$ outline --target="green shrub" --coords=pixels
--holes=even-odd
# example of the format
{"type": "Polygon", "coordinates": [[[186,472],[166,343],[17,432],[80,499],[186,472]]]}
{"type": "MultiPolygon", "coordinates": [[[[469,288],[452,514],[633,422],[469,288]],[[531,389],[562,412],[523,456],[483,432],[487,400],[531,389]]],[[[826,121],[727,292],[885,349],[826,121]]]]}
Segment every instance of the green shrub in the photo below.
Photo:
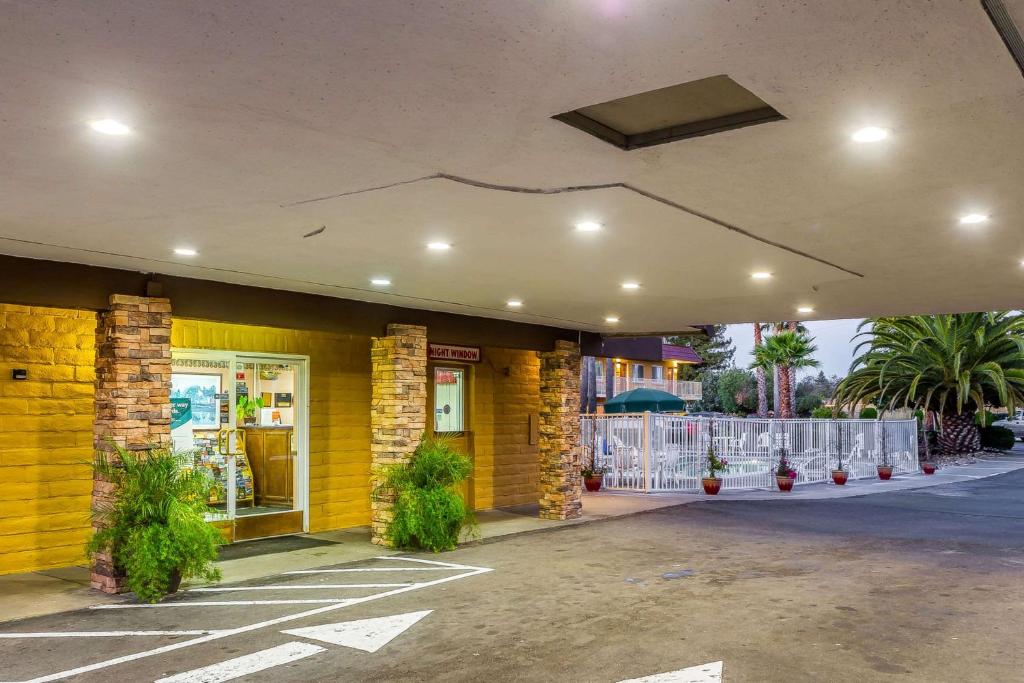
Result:
{"type": "Polygon", "coordinates": [[[217,547],[222,541],[220,534],[205,520],[209,482],[205,472],[192,468],[193,460],[190,453],[174,453],[163,448],[136,452],[116,447],[114,453],[98,453],[93,464],[95,472],[115,485],[114,502],[97,508],[92,514],[101,527],[87,544],[87,553],[109,552],[116,567],[125,574],[127,586],[142,601],[154,603],[166,595],[172,575],[177,571],[183,579],[198,577],[208,580],[219,580],[220,572],[211,564],[217,557],[217,547]]]}
{"type": "Polygon", "coordinates": [[[832,408],[825,406],[821,406],[814,409],[811,413],[811,418],[824,419],[847,419],[847,414],[841,410],[835,415],[832,408]]]}
{"type": "Polygon", "coordinates": [[[859,417],[861,419],[871,419],[873,420],[878,418],[878,412],[876,408],[872,406],[864,407],[860,412],[859,417]]]}
{"type": "Polygon", "coordinates": [[[1009,450],[1013,448],[1015,443],[1016,438],[1011,430],[1004,427],[994,426],[980,428],[981,446],[987,448],[994,448],[1002,450],[1009,450]]]}
{"type": "Polygon", "coordinates": [[[473,528],[475,523],[471,510],[455,489],[456,485],[468,479],[472,471],[472,462],[468,457],[456,451],[444,439],[424,438],[407,464],[391,465],[380,469],[374,495],[381,499],[393,499],[393,517],[386,532],[391,541],[398,547],[427,549],[436,552],[455,549],[463,527],[473,528]]]}

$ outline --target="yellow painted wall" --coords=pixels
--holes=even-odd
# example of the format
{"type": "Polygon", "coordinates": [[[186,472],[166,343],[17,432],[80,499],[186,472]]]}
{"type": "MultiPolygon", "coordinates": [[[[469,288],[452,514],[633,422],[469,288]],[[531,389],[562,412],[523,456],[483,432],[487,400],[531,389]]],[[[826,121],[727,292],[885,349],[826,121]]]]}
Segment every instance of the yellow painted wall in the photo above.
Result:
{"type": "Polygon", "coordinates": [[[529,416],[539,414],[539,358],[536,352],[494,348],[483,348],[482,362],[475,365],[472,414],[475,508],[484,509],[538,502],[538,446],[529,444],[529,416]]]}
{"type": "Polygon", "coordinates": [[[91,469],[94,380],[94,356],[96,317],[95,312],[0,304],[0,574],[43,569],[85,562],[84,545],[90,533],[91,469]],[[28,370],[28,380],[12,380],[12,369],[21,368],[28,370]]]}
{"type": "Polygon", "coordinates": [[[310,530],[314,532],[369,524],[370,468],[370,338],[366,337],[174,318],[172,322],[171,348],[213,349],[233,351],[308,355],[310,376],[310,530]]]}

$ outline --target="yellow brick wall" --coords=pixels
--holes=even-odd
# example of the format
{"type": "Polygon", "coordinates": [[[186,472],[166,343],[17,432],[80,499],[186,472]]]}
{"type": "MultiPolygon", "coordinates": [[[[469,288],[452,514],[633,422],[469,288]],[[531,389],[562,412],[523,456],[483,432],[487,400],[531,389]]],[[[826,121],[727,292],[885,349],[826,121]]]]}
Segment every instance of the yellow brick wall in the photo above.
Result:
{"type": "Polygon", "coordinates": [[[84,545],[90,532],[91,471],[93,403],[94,357],[96,318],[95,312],[0,304],[0,574],[79,564],[85,562],[84,545]],[[12,369],[26,368],[28,380],[12,380],[12,369]]]}
{"type": "Polygon", "coordinates": [[[536,352],[485,347],[482,352],[482,362],[475,366],[471,416],[473,435],[475,508],[480,509],[534,503],[538,501],[538,446],[529,444],[529,416],[539,413],[539,358],[536,352]]]}
{"type": "Polygon", "coordinates": [[[310,379],[310,530],[314,532],[369,524],[370,470],[370,338],[366,337],[174,318],[172,322],[171,348],[185,348],[308,355],[310,379]]]}

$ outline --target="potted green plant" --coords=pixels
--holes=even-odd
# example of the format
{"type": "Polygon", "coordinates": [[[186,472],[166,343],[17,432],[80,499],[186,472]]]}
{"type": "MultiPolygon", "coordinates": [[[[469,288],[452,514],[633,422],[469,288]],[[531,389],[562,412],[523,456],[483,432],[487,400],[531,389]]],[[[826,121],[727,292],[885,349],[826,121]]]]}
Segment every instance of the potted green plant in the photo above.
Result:
{"type": "Polygon", "coordinates": [[[715,451],[713,445],[708,446],[705,468],[707,472],[707,476],[702,478],[702,484],[705,494],[710,495],[716,495],[720,492],[722,484],[722,480],[716,475],[720,472],[724,472],[728,467],[728,461],[718,456],[715,451]]]}
{"type": "Polygon", "coordinates": [[[409,462],[383,466],[375,471],[376,483],[373,494],[376,500],[392,502],[392,519],[387,523],[385,534],[396,547],[426,549],[435,552],[454,549],[464,528],[475,529],[475,520],[471,510],[456,489],[457,485],[467,480],[472,473],[473,465],[469,457],[456,451],[447,439],[426,436],[420,441],[409,462]]]}
{"type": "Polygon", "coordinates": [[[844,467],[843,460],[844,436],[845,426],[837,421],[835,424],[836,432],[836,438],[834,442],[837,446],[837,466],[831,472],[832,478],[835,485],[846,485],[848,478],[848,474],[844,467]]]}
{"type": "Polygon", "coordinates": [[[253,399],[243,394],[238,396],[236,407],[237,422],[246,425],[255,425],[257,422],[257,417],[258,411],[264,407],[264,402],[262,397],[258,397],[253,399]]]}
{"type": "Polygon", "coordinates": [[[780,491],[787,492],[791,491],[793,487],[797,472],[792,466],[788,459],[786,448],[779,448],[779,458],[776,470],[776,477],[777,485],[780,491]]]}
{"type": "Polygon", "coordinates": [[[209,482],[205,473],[192,466],[194,461],[190,453],[175,453],[163,447],[134,452],[112,444],[114,451],[98,453],[93,462],[95,474],[114,485],[113,501],[96,507],[92,513],[98,529],[86,546],[91,558],[98,553],[109,553],[116,569],[124,575],[127,587],[142,601],[152,603],[177,590],[182,580],[195,577],[210,581],[220,580],[220,572],[213,564],[217,557],[221,536],[206,520],[209,482]]]}
{"type": "Polygon", "coordinates": [[[885,421],[880,421],[881,429],[881,434],[880,453],[881,461],[877,466],[878,475],[880,480],[890,480],[894,469],[890,462],[887,446],[887,437],[885,421]]]}

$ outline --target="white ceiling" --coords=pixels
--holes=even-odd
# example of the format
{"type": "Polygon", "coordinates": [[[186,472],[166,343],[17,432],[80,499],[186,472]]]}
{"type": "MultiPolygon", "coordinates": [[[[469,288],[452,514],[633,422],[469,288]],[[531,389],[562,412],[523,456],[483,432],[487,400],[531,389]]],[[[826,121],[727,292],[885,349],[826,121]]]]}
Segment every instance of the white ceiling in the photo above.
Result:
{"type": "MultiPolygon", "coordinates": [[[[601,331],[667,332],[691,323],[789,319],[798,305],[812,305],[818,318],[1019,307],[1024,286],[1024,125],[1024,80],[978,2],[851,2],[571,0],[544,3],[504,0],[457,3],[377,1],[373,2],[0,2],[0,253],[112,266],[601,331]],[[727,74],[784,114],[788,120],[626,153],[549,118],[559,112],[717,74],[727,74]],[[107,117],[125,121],[136,131],[127,139],[99,136],[85,122],[107,117]],[[851,142],[849,133],[866,124],[892,129],[890,140],[869,146],[851,142]],[[956,218],[973,210],[992,215],[988,223],[966,229],[956,218]],[[580,235],[571,226],[584,218],[603,222],[603,232],[580,235]],[[513,192],[608,184],[611,188],[546,194],[513,192]],[[170,250],[183,244],[200,250],[198,258],[177,258],[170,250]],[[378,274],[394,280],[385,294],[368,284],[378,274]],[[450,252],[427,252],[426,241],[450,240],[450,252]],[[776,274],[766,283],[748,278],[757,269],[776,274]],[[625,279],[643,283],[635,293],[619,289],[625,279]],[[526,301],[518,312],[503,306],[512,297],[526,301]]],[[[1008,3],[1020,22],[1024,2],[1008,3]]]]}

